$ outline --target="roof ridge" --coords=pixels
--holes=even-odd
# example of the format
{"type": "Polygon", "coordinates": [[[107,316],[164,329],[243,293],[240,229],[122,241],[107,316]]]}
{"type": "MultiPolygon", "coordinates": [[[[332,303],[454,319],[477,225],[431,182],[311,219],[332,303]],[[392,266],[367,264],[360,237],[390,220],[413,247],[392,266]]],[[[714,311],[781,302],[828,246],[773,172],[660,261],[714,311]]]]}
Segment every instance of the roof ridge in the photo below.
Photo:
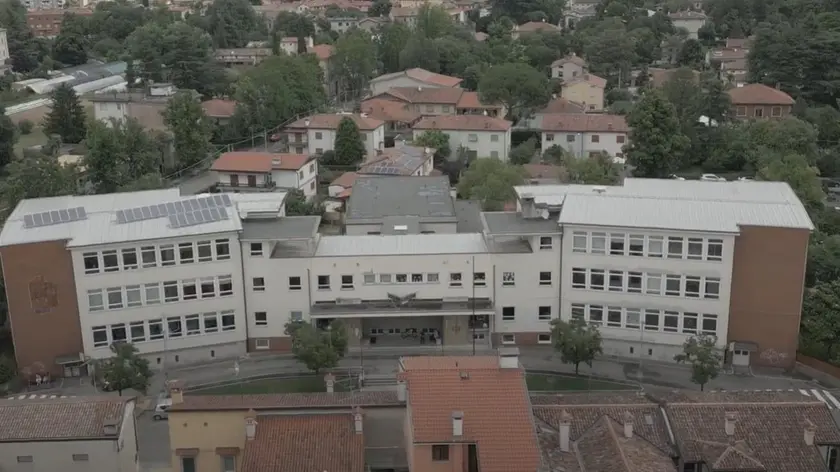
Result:
{"type": "Polygon", "coordinates": [[[815,400],[789,401],[778,401],[768,400],[766,401],[737,401],[715,402],[667,402],[666,400],[665,406],[724,406],[732,405],[739,406],[756,406],[760,405],[787,406],[792,407],[806,405],[825,405],[823,401],[815,400]]]}
{"type": "Polygon", "coordinates": [[[624,452],[624,450],[619,440],[618,435],[613,427],[614,423],[619,424],[614,420],[610,416],[606,414],[602,416],[606,422],[607,427],[609,434],[615,445],[618,450],[621,460],[627,471],[628,472],[632,472],[630,464],[624,452]]]}

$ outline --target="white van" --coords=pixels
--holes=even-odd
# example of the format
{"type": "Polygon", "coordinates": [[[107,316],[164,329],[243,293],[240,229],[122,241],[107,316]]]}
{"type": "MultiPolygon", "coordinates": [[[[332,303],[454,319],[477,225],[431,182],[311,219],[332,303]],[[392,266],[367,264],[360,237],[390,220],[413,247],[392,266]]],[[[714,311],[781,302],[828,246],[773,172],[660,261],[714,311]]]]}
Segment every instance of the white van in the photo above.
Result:
{"type": "Polygon", "coordinates": [[[168,419],[168,411],[172,404],[171,398],[160,398],[157,403],[153,415],[153,419],[156,420],[168,419]]]}

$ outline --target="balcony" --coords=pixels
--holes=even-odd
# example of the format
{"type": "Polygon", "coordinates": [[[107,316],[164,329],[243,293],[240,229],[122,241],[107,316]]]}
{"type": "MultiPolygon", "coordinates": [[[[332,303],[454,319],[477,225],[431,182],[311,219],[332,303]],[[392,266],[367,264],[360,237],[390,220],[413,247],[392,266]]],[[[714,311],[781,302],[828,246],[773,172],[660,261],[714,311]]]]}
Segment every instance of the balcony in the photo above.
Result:
{"type": "Polygon", "coordinates": [[[310,311],[312,318],[363,317],[414,316],[473,315],[491,315],[495,313],[493,302],[488,298],[455,297],[438,299],[421,299],[395,296],[389,299],[368,300],[339,298],[333,301],[325,302],[315,302],[310,311]]]}
{"type": "Polygon", "coordinates": [[[262,181],[262,182],[252,179],[244,181],[234,180],[232,179],[228,182],[217,182],[216,187],[217,191],[224,192],[273,192],[277,187],[276,183],[272,181],[262,181]]]}

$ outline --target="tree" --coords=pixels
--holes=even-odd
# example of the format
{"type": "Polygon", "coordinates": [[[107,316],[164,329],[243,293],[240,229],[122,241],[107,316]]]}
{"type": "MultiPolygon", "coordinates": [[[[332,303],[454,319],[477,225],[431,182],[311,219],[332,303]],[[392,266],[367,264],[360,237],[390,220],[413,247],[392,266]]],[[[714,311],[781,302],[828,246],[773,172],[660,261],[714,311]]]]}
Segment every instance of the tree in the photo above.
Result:
{"type": "Polygon", "coordinates": [[[570,181],[579,184],[602,185],[614,185],[618,184],[621,178],[621,166],[613,162],[612,158],[607,153],[601,153],[587,158],[573,158],[567,161],[567,165],[570,181]]]}
{"type": "Polygon", "coordinates": [[[346,330],[342,322],[334,320],[330,325],[328,330],[320,330],[311,324],[300,321],[293,321],[285,324],[285,333],[292,338],[292,353],[295,358],[316,374],[319,374],[321,370],[337,367],[339,360],[345,355],[348,344],[346,330]]]}
{"type": "Polygon", "coordinates": [[[112,343],[110,349],[113,354],[111,358],[100,361],[98,367],[101,371],[101,378],[112,389],[118,391],[119,395],[122,395],[123,390],[132,389],[145,394],[149,385],[150,379],[153,375],[149,366],[149,361],[139,356],[137,348],[130,343],[112,343]]]}
{"type": "Polygon", "coordinates": [[[16,372],[16,368],[15,363],[11,358],[5,355],[0,355],[0,385],[4,385],[14,378],[16,372]]]}
{"type": "Polygon", "coordinates": [[[448,34],[455,28],[451,18],[445,9],[440,6],[434,6],[427,3],[419,8],[416,19],[415,30],[421,35],[426,38],[431,39],[439,38],[448,34]]]}
{"type": "Polygon", "coordinates": [[[634,175],[642,177],[663,178],[667,177],[678,168],[684,160],[684,154],[688,147],[690,141],[680,130],[680,125],[673,106],[662,95],[659,91],[654,89],[646,92],[640,101],[628,115],[627,122],[630,128],[629,143],[625,148],[628,163],[635,167],[634,175]]]}
{"type": "Polygon", "coordinates": [[[449,135],[438,130],[429,130],[431,131],[426,131],[413,139],[413,144],[420,147],[427,147],[435,150],[435,158],[439,161],[444,160],[449,158],[451,154],[451,150],[449,142],[449,135]]]}
{"type": "Polygon", "coordinates": [[[74,89],[66,84],[61,84],[51,94],[52,101],[51,110],[45,117],[42,126],[46,135],[55,134],[61,136],[62,141],[68,143],[79,143],[85,138],[86,130],[86,114],[74,89]]]}
{"type": "Polygon", "coordinates": [[[579,375],[579,365],[584,362],[591,367],[596,356],[603,353],[601,335],[596,326],[589,325],[582,320],[574,319],[567,322],[558,318],[551,321],[553,345],[554,350],[560,354],[562,362],[573,364],[575,368],[575,375],[579,375]]]}
{"type": "Polygon", "coordinates": [[[717,377],[721,368],[722,357],[716,345],[717,339],[714,335],[695,335],[684,342],[683,349],[683,353],[677,354],[673,359],[679,363],[687,363],[691,365],[691,378],[692,382],[698,384],[702,392],[707,383],[717,377]]]}
{"type": "Polygon", "coordinates": [[[376,49],[369,32],[354,27],[341,36],[336,43],[334,53],[329,62],[331,71],[330,76],[337,81],[344,90],[347,99],[361,96],[367,88],[368,81],[376,75],[376,49]]]}
{"type": "Polygon", "coordinates": [[[698,41],[694,39],[687,39],[682,45],[677,55],[677,64],[680,66],[695,68],[699,67],[705,60],[702,49],[702,47],[698,41]]]}
{"type": "MultiPolygon", "coordinates": [[[[833,234],[826,237],[817,238],[809,245],[806,281],[806,286],[812,287],[819,282],[828,282],[836,280],[840,280],[840,235],[833,234]]],[[[827,210],[836,213],[834,209],[827,210]]]]}
{"type": "Polygon", "coordinates": [[[402,23],[388,23],[380,27],[375,38],[377,48],[378,61],[382,68],[382,73],[391,73],[400,71],[400,56],[412,35],[411,29],[406,25],[402,23]]]}
{"type": "Polygon", "coordinates": [[[18,129],[22,135],[27,135],[31,134],[34,128],[34,123],[27,119],[25,119],[20,121],[17,125],[18,129]]]}
{"type": "Polygon", "coordinates": [[[339,123],[336,133],[334,146],[335,156],[335,161],[332,165],[347,166],[351,166],[359,164],[364,160],[366,153],[364,142],[356,124],[352,118],[344,117],[339,123]]]}
{"type": "Polygon", "coordinates": [[[822,355],[820,357],[827,361],[834,361],[834,349],[840,342],[840,280],[828,280],[823,282],[819,282],[812,288],[806,289],[803,302],[802,336],[804,341],[808,343],[810,348],[819,347],[822,355]]]}
{"type": "Polygon", "coordinates": [[[285,204],[286,212],[286,216],[322,216],[324,213],[324,208],[322,204],[317,201],[317,197],[311,199],[307,199],[304,193],[299,189],[293,189],[287,193],[285,204]]]}
{"type": "Polygon", "coordinates": [[[60,32],[54,41],[52,56],[55,60],[66,66],[75,66],[87,63],[89,44],[87,38],[87,32],[85,26],[86,19],[82,17],[71,14],[65,14],[63,17],[60,32]]]}
{"type": "Polygon", "coordinates": [[[563,166],[575,159],[568,151],[561,146],[557,145],[551,145],[548,149],[544,150],[542,158],[543,162],[554,165],[563,166]]]}
{"type": "Polygon", "coordinates": [[[524,170],[520,167],[505,163],[496,158],[480,157],[470,164],[460,181],[457,188],[460,198],[480,201],[484,211],[501,211],[506,203],[515,201],[516,195],[513,187],[524,182],[524,170]]]}
{"type": "Polygon", "coordinates": [[[404,47],[399,54],[399,70],[403,70],[413,68],[422,68],[434,72],[440,72],[440,55],[435,41],[424,36],[416,33],[409,37],[404,47]]]}
{"type": "Polygon", "coordinates": [[[37,69],[42,56],[39,52],[37,43],[34,39],[27,21],[27,10],[20,0],[9,0],[0,5],[0,26],[6,29],[8,47],[12,68],[18,73],[27,73],[37,69]]]}
{"type": "Polygon", "coordinates": [[[214,0],[207,10],[209,32],[213,39],[214,45],[218,48],[240,48],[245,46],[253,32],[258,31],[261,24],[251,4],[246,0],[214,0]]]}
{"type": "Polygon", "coordinates": [[[161,151],[155,141],[135,119],[125,121],[111,121],[110,126],[97,120],[89,126],[86,141],[88,151],[83,161],[88,178],[97,193],[113,193],[121,187],[129,184],[149,174],[156,174],[160,171],[161,151]]]}
{"type": "Polygon", "coordinates": [[[375,0],[371,6],[368,11],[368,17],[387,17],[391,11],[392,5],[389,0],[375,0]]]}
{"type": "Polygon", "coordinates": [[[178,160],[178,168],[188,167],[206,158],[210,150],[210,141],[212,134],[212,124],[205,114],[197,98],[193,92],[178,92],[168,103],[163,115],[164,122],[173,135],[175,152],[178,160]]]}
{"type": "Polygon", "coordinates": [[[5,113],[5,107],[0,104],[0,167],[4,167],[14,159],[14,146],[18,138],[18,134],[15,126],[9,117],[5,113]]]}
{"type": "Polygon", "coordinates": [[[483,103],[501,103],[508,109],[508,118],[515,122],[529,118],[535,110],[543,107],[550,101],[549,84],[546,75],[525,64],[517,63],[506,63],[491,67],[480,80],[478,90],[483,103]]]}
{"type": "Polygon", "coordinates": [[[24,160],[15,160],[6,167],[7,176],[0,185],[0,194],[6,206],[13,208],[23,199],[49,197],[74,194],[77,190],[77,185],[79,173],[75,166],[61,166],[55,157],[42,154],[37,154],[24,160]]]}
{"type": "Polygon", "coordinates": [[[521,165],[531,163],[534,158],[537,154],[537,140],[534,136],[512,148],[509,153],[509,160],[512,164],[521,165]]]}
{"type": "Polygon", "coordinates": [[[807,210],[813,211],[822,207],[826,198],[820,183],[816,167],[810,165],[803,155],[792,153],[781,154],[771,153],[761,159],[761,166],[757,174],[762,180],[787,182],[794,191],[807,210]]]}
{"type": "Polygon", "coordinates": [[[315,35],[316,29],[314,23],[309,17],[294,12],[286,11],[278,13],[273,25],[274,32],[280,33],[280,37],[290,37],[303,38],[315,35]]]}

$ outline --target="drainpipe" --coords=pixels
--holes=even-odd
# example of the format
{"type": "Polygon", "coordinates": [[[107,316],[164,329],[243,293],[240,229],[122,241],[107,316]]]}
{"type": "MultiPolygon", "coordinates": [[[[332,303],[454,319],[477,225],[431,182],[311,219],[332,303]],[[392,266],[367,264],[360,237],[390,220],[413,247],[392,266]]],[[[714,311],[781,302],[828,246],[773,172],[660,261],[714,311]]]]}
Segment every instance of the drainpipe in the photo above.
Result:
{"type": "MultiPolygon", "coordinates": [[[[239,251],[243,296],[243,304],[245,324],[246,346],[246,353],[250,351],[249,346],[250,335],[249,334],[249,326],[248,321],[249,321],[247,297],[247,289],[244,264],[244,260],[242,248],[242,241],[240,238],[237,245],[239,251]]],[[[221,320],[219,320],[220,324],[221,320]]]]}

